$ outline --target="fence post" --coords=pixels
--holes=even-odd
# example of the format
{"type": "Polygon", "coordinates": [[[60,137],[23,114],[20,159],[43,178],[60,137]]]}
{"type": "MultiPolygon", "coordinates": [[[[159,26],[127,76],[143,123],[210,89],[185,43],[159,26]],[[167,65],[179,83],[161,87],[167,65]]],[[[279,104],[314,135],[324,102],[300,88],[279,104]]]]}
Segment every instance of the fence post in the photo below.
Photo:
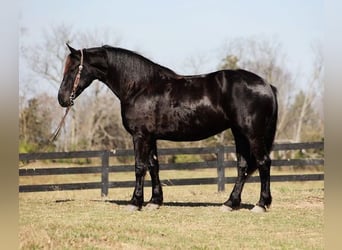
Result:
{"type": "Polygon", "coordinates": [[[217,169],[218,181],[217,179],[218,187],[218,191],[220,192],[225,190],[225,176],[224,159],[224,147],[223,145],[219,145],[217,148],[217,169]]]}
{"type": "Polygon", "coordinates": [[[104,151],[101,157],[102,165],[101,183],[101,197],[104,197],[108,195],[109,177],[108,172],[109,174],[109,158],[110,152],[106,150],[107,151],[104,151]]]}

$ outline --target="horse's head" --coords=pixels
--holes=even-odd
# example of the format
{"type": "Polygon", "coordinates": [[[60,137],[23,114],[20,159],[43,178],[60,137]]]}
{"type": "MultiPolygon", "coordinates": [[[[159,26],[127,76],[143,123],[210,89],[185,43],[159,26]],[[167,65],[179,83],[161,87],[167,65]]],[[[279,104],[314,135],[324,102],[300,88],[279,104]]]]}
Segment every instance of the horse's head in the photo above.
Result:
{"type": "Polygon", "coordinates": [[[90,64],[86,62],[85,57],[85,50],[76,50],[67,44],[68,47],[71,53],[67,57],[65,65],[63,78],[58,94],[58,98],[59,104],[63,107],[67,107],[73,105],[73,100],[82,93],[84,89],[88,87],[92,81],[96,78],[90,64]]]}

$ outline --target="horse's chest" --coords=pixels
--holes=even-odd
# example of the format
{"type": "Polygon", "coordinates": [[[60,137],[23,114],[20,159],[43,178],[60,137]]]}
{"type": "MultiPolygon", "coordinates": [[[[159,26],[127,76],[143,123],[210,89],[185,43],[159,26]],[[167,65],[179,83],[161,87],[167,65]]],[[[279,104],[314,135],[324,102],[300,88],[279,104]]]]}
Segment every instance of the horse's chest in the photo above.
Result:
{"type": "Polygon", "coordinates": [[[145,129],[151,130],[155,126],[156,112],[157,103],[153,100],[147,99],[143,101],[138,101],[131,103],[126,104],[121,106],[122,112],[122,117],[125,128],[131,133],[136,131],[143,130],[147,130],[145,129]]]}

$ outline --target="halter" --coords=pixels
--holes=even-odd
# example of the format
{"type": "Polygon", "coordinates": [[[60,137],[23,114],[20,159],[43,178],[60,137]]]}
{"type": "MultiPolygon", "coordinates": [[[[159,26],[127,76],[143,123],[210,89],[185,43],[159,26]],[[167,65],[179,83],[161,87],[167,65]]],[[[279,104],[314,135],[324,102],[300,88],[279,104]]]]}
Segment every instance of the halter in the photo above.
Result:
{"type": "Polygon", "coordinates": [[[81,54],[80,64],[78,68],[78,72],[75,79],[73,84],[73,88],[69,98],[70,100],[70,104],[66,109],[65,113],[58,126],[54,133],[50,136],[49,141],[51,143],[57,138],[61,129],[64,124],[66,117],[74,103],[75,95],[76,90],[79,84],[80,79],[82,70],[83,68],[83,49],[80,50],[81,54]]]}
{"type": "Polygon", "coordinates": [[[70,100],[70,105],[71,107],[74,103],[73,100],[74,102],[76,90],[79,84],[80,79],[82,70],[83,68],[83,49],[82,49],[80,50],[81,54],[80,64],[78,68],[78,72],[75,79],[73,84],[73,88],[69,98],[70,100]]]}

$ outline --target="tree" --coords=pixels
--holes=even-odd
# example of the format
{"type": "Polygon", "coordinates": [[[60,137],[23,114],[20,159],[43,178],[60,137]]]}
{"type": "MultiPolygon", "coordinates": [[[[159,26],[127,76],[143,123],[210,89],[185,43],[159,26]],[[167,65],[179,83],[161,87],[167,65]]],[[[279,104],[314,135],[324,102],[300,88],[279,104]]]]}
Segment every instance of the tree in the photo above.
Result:
{"type": "Polygon", "coordinates": [[[194,54],[196,55],[189,56],[185,61],[183,65],[184,65],[184,69],[185,68],[190,72],[186,74],[199,74],[203,73],[203,68],[205,68],[207,64],[208,60],[208,55],[204,54],[194,54]]]}
{"type": "Polygon", "coordinates": [[[289,108],[289,113],[288,126],[290,127],[288,137],[296,138],[298,135],[298,124],[300,124],[301,130],[299,134],[299,139],[296,141],[305,141],[322,140],[322,127],[318,126],[317,120],[320,120],[318,112],[314,108],[312,102],[308,103],[307,93],[300,91],[295,97],[293,104],[289,108]],[[305,112],[303,112],[303,107],[305,107],[305,112]]]}
{"type": "Polygon", "coordinates": [[[82,142],[79,142],[78,147],[82,146],[82,149],[98,149],[103,148],[107,149],[120,148],[130,148],[132,140],[130,136],[123,127],[121,120],[120,104],[115,96],[111,92],[106,94],[102,94],[98,96],[90,96],[79,101],[80,107],[77,114],[76,122],[83,125],[78,127],[77,133],[82,134],[82,142]]]}
{"type": "MultiPolygon", "coordinates": [[[[294,133],[294,140],[298,142],[304,139],[307,135],[303,132],[305,125],[307,125],[309,117],[311,120],[311,127],[315,129],[316,133],[315,137],[323,137],[323,122],[321,118],[317,112],[313,112],[312,107],[313,104],[317,98],[320,98],[323,90],[323,57],[321,47],[317,45],[313,48],[315,56],[315,60],[313,64],[313,68],[311,76],[308,80],[307,88],[304,93],[303,91],[300,92],[302,100],[300,104],[297,108],[298,115],[295,117],[298,117],[295,128],[294,133]]],[[[307,132],[308,128],[304,131],[307,132]]]]}
{"type": "Polygon", "coordinates": [[[238,56],[232,55],[228,55],[222,60],[222,64],[219,67],[219,69],[230,69],[234,70],[239,68],[238,64],[238,60],[240,60],[236,57],[238,56]]]}
{"type": "Polygon", "coordinates": [[[33,152],[41,148],[49,146],[53,148],[53,145],[50,145],[49,139],[51,134],[52,117],[53,113],[49,104],[49,99],[46,94],[43,94],[29,100],[27,107],[20,111],[19,116],[19,140],[20,152],[33,152]]]}

